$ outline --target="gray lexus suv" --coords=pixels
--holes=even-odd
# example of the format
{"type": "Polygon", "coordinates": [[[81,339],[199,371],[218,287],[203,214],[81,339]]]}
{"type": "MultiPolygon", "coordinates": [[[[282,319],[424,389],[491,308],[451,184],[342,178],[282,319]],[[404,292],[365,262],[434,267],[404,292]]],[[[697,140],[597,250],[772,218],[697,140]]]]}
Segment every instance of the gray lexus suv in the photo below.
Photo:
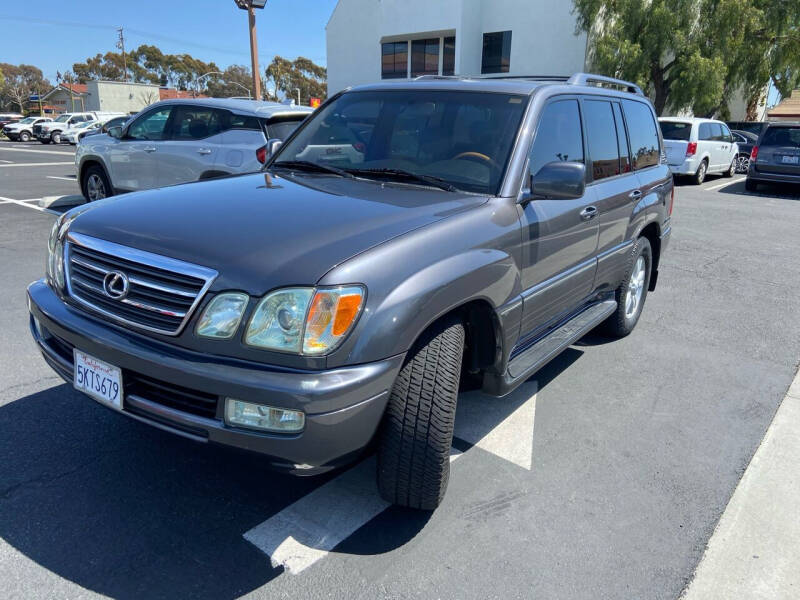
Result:
{"type": "Polygon", "coordinates": [[[377,447],[377,487],[389,502],[422,509],[435,509],[446,493],[458,387],[478,383],[487,394],[505,396],[592,328],[623,337],[635,328],[649,291],[655,290],[660,260],[670,236],[673,186],[653,108],[636,85],[593,75],[577,74],[570,77],[485,79],[430,77],[358,87],[333,96],[282,144],[273,143],[263,172],[134,193],[90,203],[59,216],[51,231],[46,277],[28,287],[31,332],[48,364],[76,389],[118,413],[191,440],[223,444],[262,453],[269,465],[298,474],[316,474],[357,459],[369,447],[377,447]]]}

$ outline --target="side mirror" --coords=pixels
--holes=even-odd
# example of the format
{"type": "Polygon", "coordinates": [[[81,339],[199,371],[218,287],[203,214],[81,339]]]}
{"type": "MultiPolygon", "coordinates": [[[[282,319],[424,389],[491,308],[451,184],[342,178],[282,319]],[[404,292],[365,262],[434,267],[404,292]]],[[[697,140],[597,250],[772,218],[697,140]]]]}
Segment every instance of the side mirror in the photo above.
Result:
{"type": "Polygon", "coordinates": [[[282,144],[282,140],[276,138],[272,138],[267,141],[267,149],[268,157],[272,157],[277,151],[282,144]]]}
{"type": "Polygon", "coordinates": [[[585,167],[584,163],[555,161],[546,164],[534,175],[530,179],[530,189],[522,194],[520,200],[527,201],[537,198],[542,198],[558,200],[575,199],[582,197],[585,192],[585,167]]]}
{"type": "Polygon", "coordinates": [[[112,138],[120,139],[122,135],[122,127],[120,126],[113,126],[109,128],[107,132],[109,136],[114,137],[112,138]]]}

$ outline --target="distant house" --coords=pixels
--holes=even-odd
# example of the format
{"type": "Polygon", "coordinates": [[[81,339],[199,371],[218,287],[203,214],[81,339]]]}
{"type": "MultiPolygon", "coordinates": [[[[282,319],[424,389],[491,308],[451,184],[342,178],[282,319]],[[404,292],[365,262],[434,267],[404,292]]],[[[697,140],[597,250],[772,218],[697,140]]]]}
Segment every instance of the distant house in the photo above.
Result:
{"type": "Polygon", "coordinates": [[[161,87],[159,90],[160,96],[160,100],[191,98],[205,98],[205,95],[186,90],[179,90],[172,88],[161,87]]]}
{"type": "Polygon", "coordinates": [[[768,111],[768,120],[773,121],[800,121],[800,89],[792,91],[788,98],[784,98],[781,102],[772,109],[768,111]]]}
{"type": "MultiPolygon", "coordinates": [[[[56,87],[41,96],[42,109],[48,114],[89,110],[86,106],[88,88],[86,84],[71,83],[61,83],[56,87]]],[[[28,110],[32,112],[39,112],[39,101],[29,102],[28,110]]]]}

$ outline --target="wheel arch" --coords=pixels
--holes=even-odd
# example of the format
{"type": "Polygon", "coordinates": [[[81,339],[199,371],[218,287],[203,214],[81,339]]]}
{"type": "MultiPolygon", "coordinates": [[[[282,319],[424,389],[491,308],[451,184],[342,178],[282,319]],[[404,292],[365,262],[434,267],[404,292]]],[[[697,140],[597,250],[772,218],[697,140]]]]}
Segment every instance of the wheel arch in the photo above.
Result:
{"type": "Polygon", "coordinates": [[[661,253],[661,231],[659,225],[655,222],[651,222],[642,229],[637,237],[643,237],[648,239],[651,247],[652,255],[651,276],[648,291],[654,291],[656,286],[657,278],[656,274],[658,271],[661,253]]]}
{"type": "Polygon", "coordinates": [[[99,166],[103,171],[111,187],[113,192],[114,188],[113,183],[108,170],[101,160],[96,158],[88,158],[81,162],[79,167],[78,178],[79,186],[83,195],[86,196],[86,192],[84,184],[84,176],[89,167],[94,166],[99,166]]]}

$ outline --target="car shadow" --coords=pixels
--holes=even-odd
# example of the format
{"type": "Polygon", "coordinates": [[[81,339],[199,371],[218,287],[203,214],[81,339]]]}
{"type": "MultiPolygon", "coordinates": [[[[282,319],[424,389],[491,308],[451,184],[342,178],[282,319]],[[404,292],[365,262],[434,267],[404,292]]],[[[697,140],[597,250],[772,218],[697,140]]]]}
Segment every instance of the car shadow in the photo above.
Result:
{"type": "Polygon", "coordinates": [[[740,180],[732,183],[717,190],[718,193],[741,196],[751,196],[792,200],[800,200],[800,185],[796,184],[783,184],[779,183],[765,184],[763,183],[759,184],[757,190],[752,192],[746,190],[744,180],[740,180]]]}
{"type": "MultiPolygon", "coordinates": [[[[117,415],[62,384],[0,406],[0,451],[5,458],[0,464],[0,536],[12,547],[46,569],[86,589],[115,598],[235,598],[260,587],[281,574],[261,551],[243,538],[243,534],[337,476],[337,472],[311,478],[298,478],[270,471],[261,456],[183,439],[117,415]]],[[[432,514],[389,506],[338,545],[333,552],[372,555],[396,549],[415,537],[427,524],[432,514]]],[[[494,409],[480,414],[472,427],[488,432],[518,408],[526,392],[501,399],[486,397],[494,409]]],[[[525,384],[539,392],[580,357],[583,351],[569,348],[525,384]]]]}

